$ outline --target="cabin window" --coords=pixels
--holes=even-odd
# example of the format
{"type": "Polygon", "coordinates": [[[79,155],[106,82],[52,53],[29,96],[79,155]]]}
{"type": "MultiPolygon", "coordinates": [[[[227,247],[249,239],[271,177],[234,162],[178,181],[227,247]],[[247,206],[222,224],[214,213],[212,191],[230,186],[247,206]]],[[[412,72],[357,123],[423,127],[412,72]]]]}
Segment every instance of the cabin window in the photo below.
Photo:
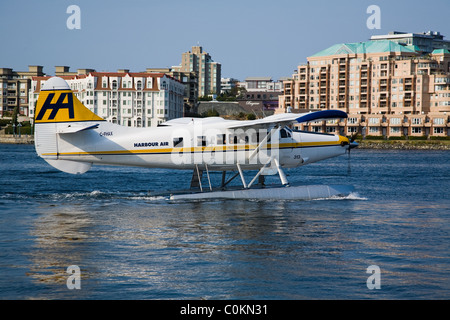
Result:
{"type": "Polygon", "coordinates": [[[224,134],[218,134],[217,137],[217,145],[226,145],[226,135],[224,134]]]}
{"type": "Polygon", "coordinates": [[[183,147],[183,137],[177,137],[179,138],[174,138],[173,141],[173,146],[176,147],[183,147]]]}
{"type": "Polygon", "coordinates": [[[203,147],[207,145],[206,140],[206,136],[198,136],[197,139],[197,146],[203,146],[203,147]]]}
{"type": "Polygon", "coordinates": [[[229,137],[229,144],[237,144],[238,140],[238,137],[236,135],[232,134],[230,134],[229,137]]]}

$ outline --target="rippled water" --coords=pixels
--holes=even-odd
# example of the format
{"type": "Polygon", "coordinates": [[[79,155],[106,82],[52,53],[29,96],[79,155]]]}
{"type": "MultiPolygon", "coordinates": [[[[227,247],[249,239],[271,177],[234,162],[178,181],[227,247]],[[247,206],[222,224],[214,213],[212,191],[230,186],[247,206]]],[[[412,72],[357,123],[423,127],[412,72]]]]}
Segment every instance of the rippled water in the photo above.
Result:
{"type": "Polygon", "coordinates": [[[449,253],[450,191],[449,173],[450,151],[390,151],[354,150],[349,163],[347,155],[288,171],[290,182],[309,184],[349,184],[355,186],[355,192],[347,197],[306,201],[255,201],[243,200],[169,201],[163,197],[151,196],[154,191],[188,187],[191,172],[98,166],[83,175],[74,176],[57,171],[35,155],[33,146],[19,145],[0,145],[1,172],[0,203],[0,299],[446,299],[450,298],[450,262],[449,253]],[[69,276],[65,269],[72,265],[80,266],[81,273],[81,290],[69,290],[65,284],[69,276]],[[372,265],[380,266],[382,288],[369,290],[366,283],[369,275],[365,270],[372,265]]]}

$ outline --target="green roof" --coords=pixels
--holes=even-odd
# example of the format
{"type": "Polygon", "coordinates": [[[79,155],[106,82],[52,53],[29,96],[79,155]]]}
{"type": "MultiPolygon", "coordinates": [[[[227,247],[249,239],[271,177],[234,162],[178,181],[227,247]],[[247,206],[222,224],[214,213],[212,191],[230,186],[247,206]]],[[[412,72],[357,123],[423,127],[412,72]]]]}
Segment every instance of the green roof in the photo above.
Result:
{"type": "Polygon", "coordinates": [[[401,52],[414,53],[415,51],[411,49],[392,41],[386,40],[379,40],[377,41],[370,41],[354,43],[348,43],[338,44],[334,45],[311,56],[312,57],[317,57],[334,55],[345,54],[377,53],[390,52],[401,52]]]}
{"type": "Polygon", "coordinates": [[[437,49],[433,50],[432,54],[450,54],[450,51],[446,49],[437,49]]]}
{"type": "Polygon", "coordinates": [[[424,51],[422,50],[417,46],[415,45],[408,45],[406,46],[409,50],[410,49],[414,51],[419,52],[424,51]]]}

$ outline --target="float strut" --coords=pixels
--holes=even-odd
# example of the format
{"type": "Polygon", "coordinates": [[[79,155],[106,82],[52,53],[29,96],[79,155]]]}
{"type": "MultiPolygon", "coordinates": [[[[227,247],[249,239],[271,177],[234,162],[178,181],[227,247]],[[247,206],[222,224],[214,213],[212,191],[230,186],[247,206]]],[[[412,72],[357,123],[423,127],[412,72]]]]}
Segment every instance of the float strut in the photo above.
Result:
{"type": "Polygon", "coordinates": [[[247,188],[247,185],[244,178],[243,172],[241,168],[239,163],[237,163],[237,166],[242,182],[245,189],[247,188]]]}
{"type": "Polygon", "coordinates": [[[289,183],[284,172],[283,171],[277,159],[275,157],[274,161],[277,168],[280,179],[283,185],[288,185],[289,183]]]}

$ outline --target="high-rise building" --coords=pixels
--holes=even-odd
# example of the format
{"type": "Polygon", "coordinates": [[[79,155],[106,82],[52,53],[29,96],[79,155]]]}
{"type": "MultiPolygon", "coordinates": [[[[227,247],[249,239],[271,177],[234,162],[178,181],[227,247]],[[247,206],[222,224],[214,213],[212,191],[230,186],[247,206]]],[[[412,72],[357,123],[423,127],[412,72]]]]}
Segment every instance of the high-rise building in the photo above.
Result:
{"type": "Polygon", "coordinates": [[[168,75],[173,78],[177,79],[179,81],[185,86],[184,97],[184,111],[185,115],[197,112],[198,96],[198,74],[195,72],[185,72],[181,71],[176,67],[172,68],[147,68],[145,72],[152,73],[163,73],[168,75]]]}
{"type": "MultiPolygon", "coordinates": [[[[68,68],[64,72],[60,69],[58,75],[65,79],[79,100],[88,108],[99,116],[110,122],[132,127],[154,127],[165,121],[183,116],[183,107],[184,85],[179,81],[163,73],[131,72],[125,68],[116,72],[94,72],[90,71],[86,74],[78,74],[83,69],[79,69],[77,74],[72,75],[63,75],[68,72],[68,68]]],[[[33,76],[29,96],[31,109],[30,116],[34,117],[34,107],[43,83],[50,77],[33,76]]]]}
{"type": "Polygon", "coordinates": [[[355,43],[336,44],[307,58],[307,63],[299,66],[291,79],[284,81],[284,92],[279,98],[280,111],[305,112],[327,109],[336,109],[348,112],[348,119],[341,122],[336,121],[320,122],[305,125],[312,130],[322,132],[338,132],[342,134],[352,134],[358,132],[364,135],[385,136],[450,136],[450,51],[446,49],[435,49],[429,54],[425,55],[411,47],[388,40],[378,40],[355,43]]]}
{"type": "Polygon", "coordinates": [[[212,94],[219,94],[221,91],[221,64],[213,61],[210,55],[206,52],[204,52],[202,46],[193,46],[191,51],[182,54],[182,61],[180,66],[173,67],[175,70],[185,72],[196,72],[198,75],[198,96],[206,96],[212,94]]]}
{"type": "Polygon", "coordinates": [[[427,53],[431,53],[437,49],[445,49],[450,50],[450,41],[444,40],[444,36],[439,33],[441,32],[430,31],[419,33],[409,33],[396,31],[392,31],[385,35],[377,35],[371,36],[371,41],[387,40],[392,41],[405,46],[414,50],[418,52],[427,53]]]}
{"type": "Polygon", "coordinates": [[[0,68],[0,117],[8,116],[12,116],[15,111],[20,116],[28,117],[29,113],[29,107],[28,94],[31,83],[31,78],[34,76],[42,76],[44,75],[42,66],[29,66],[29,71],[15,71],[9,68],[0,68]]]}

